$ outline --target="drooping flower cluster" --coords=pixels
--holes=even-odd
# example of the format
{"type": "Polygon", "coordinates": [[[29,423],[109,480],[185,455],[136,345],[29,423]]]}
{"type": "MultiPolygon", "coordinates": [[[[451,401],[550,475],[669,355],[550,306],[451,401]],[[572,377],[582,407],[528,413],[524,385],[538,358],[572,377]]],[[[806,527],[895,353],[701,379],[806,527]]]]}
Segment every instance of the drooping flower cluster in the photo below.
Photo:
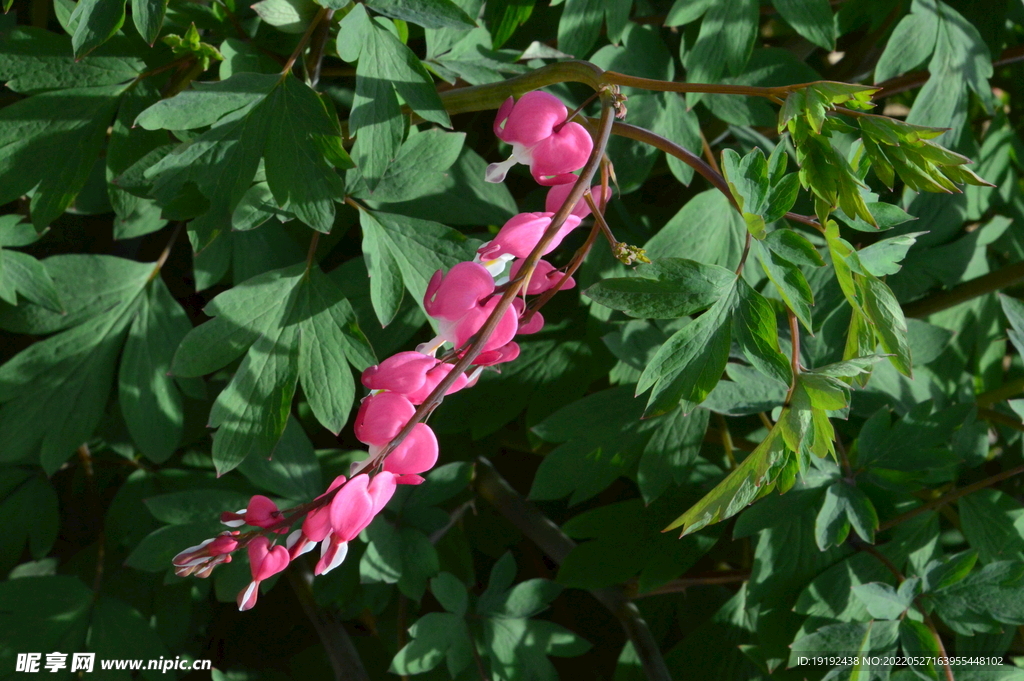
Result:
{"type": "MultiPolygon", "coordinates": [[[[497,113],[494,133],[514,147],[510,160],[488,167],[487,180],[499,182],[513,163],[526,163],[537,182],[550,186],[544,212],[518,214],[505,223],[493,239],[479,248],[475,259],[434,274],[427,287],[422,306],[437,328],[437,336],[414,351],[402,351],[365,370],[360,380],[369,393],[362,401],[354,424],[355,437],[368,446],[368,460],[353,464],[349,478],[340,475],[314,502],[282,512],[268,497],[253,495],[246,509],[223,513],[220,520],[232,529],[178,554],[172,561],[179,576],[207,577],[218,564],[230,562],[233,551],[247,549],[253,581],[237,596],[238,608],[246,611],[256,604],[260,583],[285,569],[292,560],[320,546],[320,557],[313,572],[323,575],[342,563],[352,542],[392,498],[398,484],[420,484],[438,459],[438,441],[430,426],[417,422],[397,445],[381,457],[414,416],[417,409],[446,378],[498,306],[506,284],[519,275],[523,261],[539,244],[557,210],[566,202],[578,171],[589,158],[593,143],[583,126],[567,120],[567,108],[551,94],[531,91],[516,102],[510,97],[497,113]],[[275,535],[288,534],[283,545],[275,544],[275,535]],[[451,347],[440,359],[436,355],[445,344],[451,347]],[[242,534],[243,524],[256,529],[242,534]]],[[[444,393],[448,395],[473,385],[484,368],[516,359],[520,351],[514,337],[539,331],[545,322],[539,312],[527,311],[526,296],[575,287],[574,280],[548,262],[540,260],[511,306],[506,309],[473,360],[471,370],[456,377],[444,393]]],[[[591,211],[582,202],[575,207],[541,255],[551,252],[591,211]]],[[[595,194],[606,200],[599,187],[592,188],[595,194]]]]}

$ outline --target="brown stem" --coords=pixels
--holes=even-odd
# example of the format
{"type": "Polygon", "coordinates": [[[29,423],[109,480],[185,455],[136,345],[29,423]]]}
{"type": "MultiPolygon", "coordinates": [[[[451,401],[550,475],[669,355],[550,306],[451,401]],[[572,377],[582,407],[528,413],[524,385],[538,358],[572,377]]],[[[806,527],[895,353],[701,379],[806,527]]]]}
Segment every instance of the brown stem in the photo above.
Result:
{"type": "Polygon", "coordinates": [[[796,388],[800,371],[800,336],[799,323],[793,311],[787,308],[787,312],[791,335],[792,352],[791,353],[791,368],[793,376],[792,382],[785,398],[785,404],[789,405],[791,401],[793,393],[796,388]]]}
{"type": "Polygon", "coordinates": [[[752,235],[748,230],[746,234],[744,248],[738,265],[734,272],[738,278],[741,274],[744,267],[750,251],[752,242],[752,235]]]}
{"type": "Polygon", "coordinates": [[[158,258],[148,280],[151,281],[157,277],[165,264],[182,230],[184,222],[178,222],[173,231],[170,239],[158,258]]]}
{"type": "MultiPolygon", "coordinates": [[[[546,291],[532,301],[529,307],[529,314],[537,312],[542,308],[560,291],[567,281],[579,268],[591,249],[599,230],[598,223],[595,223],[586,241],[574,255],[565,272],[559,280],[556,286],[546,291]]],[[[524,323],[529,321],[529,318],[524,318],[524,323]]]]}
{"type": "Polygon", "coordinates": [[[879,525],[878,531],[881,532],[891,528],[924,512],[936,509],[974,492],[988,487],[1024,472],[1024,465],[1022,465],[1005,471],[962,488],[951,491],[940,497],[908,511],[879,525]]]}
{"type": "MultiPolygon", "coordinates": [[[[473,483],[477,493],[489,503],[556,563],[561,564],[576,545],[560,528],[511,487],[485,458],[481,457],[477,461],[477,475],[473,483]]],[[[627,596],[622,586],[589,590],[590,593],[620,621],[640,660],[648,681],[671,681],[672,677],[650,629],[637,608],[627,596]]]]}
{"type": "Polygon", "coordinates": [[[307,255],[306,262],[306,270],[308,271],[312,265],[314,259],[320,236],[320,232],[314,230],[313,233],[307,255]]]}
{"type": "Polygon", "coordinates": [[[323,19],[332,11],[325,7],[319,10],[301,37],[296,47],[284,65],[281,71],[282,79],[289,74],[291,70],[302,51],[310,40],[314,32],[323,19]]]}
{"type": "Polygon", "coordinates": [[[739,466],[734,455],[734,444],[725,416],[717,412],[716,415],[720,427],[721,439],[721,443],[724,449],[730,464],[730,469],[734,470],[739,466]]]}
{"type": "Polygon", "coordinates": [[[904,314],[909,317],[922,318],[952,307],[972,299],[1016,284],[1024,280],[1024,262],[1018,262],[983,276],[967,281],[945,291],[938,292],[903,306],[904,314]]]}
{"type": "Polygon", "coordinates": [[[702,129],[699,133],[702,145],[702,149],[705,157],[708,163],[714,170],[717,174],[722,175],[722,171],[718,164],[714,154],[702,129]]]}
{"type": "Polygon", "coordinates": [[[323,21],[319,23],[311,41],[311,48],[309,56],[306,62],[306,71],[310,87],[315,87],[318,83],[320,78],[325,46],[330,33],[330,23],[333,17],[335,10],[327,10],[323,21]]]}
{"type": "Polygon", "coordinates": [[[989,408],[979,406],[977,409],[978,416],[984,420],[1003,425],[1018,431],[1024,432],[1024,424],[1019,420],[1007,415],[989,408]]]}
{"type": "Polygon", "coordinates": [[[595,220],[595,224],[605,236],[608,241],[610,246],[614,249],[618,243],[606,221],[603,216],[603,214],[593,199],[591,192],[585,192],[584,198],[590,208],[595,220]]]}
{"type": "Polygon", "coordinates": [[[665,594],[683,592],[692,587],[699,586],[728,584],[746,581],[750,576],[750,570],[731,570],[717,573],[678,578],[652,590],[633,596],[636,599],[665,594]]]}

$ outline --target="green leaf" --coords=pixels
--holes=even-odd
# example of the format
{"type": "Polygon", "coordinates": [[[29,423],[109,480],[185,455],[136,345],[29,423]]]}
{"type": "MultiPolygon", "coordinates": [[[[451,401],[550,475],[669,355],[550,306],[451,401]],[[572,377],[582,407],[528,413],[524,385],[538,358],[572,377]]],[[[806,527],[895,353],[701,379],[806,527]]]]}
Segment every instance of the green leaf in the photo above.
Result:
{"type": "Polygon", "coordinates": [[[575,539],[590,539],[579,544],[565,558],[558,572],[558,581],[567,587],[595,589],[633,580],[639,572],[638,584],[641,592],[657,588],[693,565],[718,542],[717,532],[679,538],[661,531],[676,514],[680,501],[688,496],[692,500],[692,494],[669,493],[647,508],[640,499],[605,505],[577,515],[563,525],[563,531],[575,539]]]}
{"type": "Polygon", "coordinates": [[[152,106],[140,115],[137,123],[148,129],[190,129],[214,123],[213,127],[156,162],[145,171],[145,176],[154,181],[153,196],[164,205],[172,203],[192,182],[210,202],[208,210],[189,225],[199,236],[198,248],[203,248],[223,230],[254,179],[261,157],[265,163],[266,180],[278,206],[284,206],[299,219],[318,231],[329,232],[334,222],[334,200],[342,198],[343,184],[339,175],[328,164],[321,141],[340,137],[340,129],[314,91],[294,78],[244,73],[212,86],[203,86],[152,106]]]}
{"type": "Polygon", "coordinates": [[[426,70],[415,55],[375,19],[368,15],[362,5],[357,5],[342,21],[338,36],[338,52],[343,59],[350,62],[358,60],[355,96],[349,121],[350,132],[356,134],[357,140],[352,154],[370,190],[374,189],[387,167],[395,157],[400,147],[405,127],[398,101],[398,95],[417,113],[427,120],[451,128],[450,120],[426,70]]]}
{"type": "Polygon", "coordinates": [[[498,49],[511,37],[515,30],[529,19],[535,6],[535,0],[512,0],[502,3],[486,3],[485,8],[485,21],[491,29],[494,49],[498,49]]]}
{"type": "Polygon", "coordinates": [[[561,16],[558,25],[558,49],[565,53],[582,59],[587,56],[597,39],[604,19],[604,0],[565,0],[561,16]]]}
{"type": "Polygon", "coordinates": [[[773,428],[759,446],[744,459],[742,463],[698,502],[667,526],[664,532],[682,527],[680,538],[710,525],[734,516],[755,500],[769,493],[774,487],[775,481],[785,466],[789,457],[779,428],[773,428]]]}
{"type": "Polygon", "coordinates": [[[460,616],[449,613],[427,613],[409,628],[409,633],[412,638],[394,657],[390,669],[393,673],[413,675],[431,671],[445,659],[450,677],[455,678],[472,663],[474,642],[465,620],[460,616]]]}
{"type": "Polygon", "coordinates": [[[337,287],[319,268],[312,268],[308,274],[308,283],[302,287],[293,317],[300,320],[298,371],[303,390],[314,415],[332,433],[337,434],[345,424],[355,398],[355,385],[348,363],[360,370],[375,363],[374,354],[358,325],[353,309],[337,287]]]}
{"type": "Polygon", "coordinates": [[[432,129],[413,135],[401,146],[396,157],[387,167],[379,182],[372,192],[352,192],[355,197],[390,203],[413,200],[434,193],[441,188],[448,171],[457,160],[463,147],[465,133],[446,133],[440,130],[432,129]]]}
{"type": "Polygon", "coordinates": [[[811,317],[811,307],[814,303],[813,294],[803,272],[794,264],[759,242],[752,244],[756,249],[764,271],[774,285],[785,303],[808,330],[812,330],[811,317]]]}
{"type": "Polygon", "coordinates": [[[0,571],[8,571],[17,563],[27,544],[33,559],[41,559],[49,553],[57,537],[60,524],[58,498],[52,486],[43,476],[32,473],[25,469],[5,466],[0,469],[0,489],[3,499],[0,503],[0,522],[4,522],[8,530],[2,542],[3,553],[0,559],[0,571]]]}
{"type": "Polygon", "coordinates": [[[696,20],[702,16],[712,4],[714,0],[675,0],[665,20],[665,25],[671,27],[684,25],[696,20]]]}
{"type": "Polygon", "coordinates": [[[982,489],[961,499],[958,504],[964,534],[972,547],[978,551],[980,560],[985,563],[1009,559],[1024,560],[1024,519],[1024,509],[1016,500],[1004,493],[993,489],[982,489]]]}
{"type": "Polygon", "coordinates": [[[885,48],[875,67],[874,82],[879,83],[912,70],[921,65],[932,53],[935,47],[939,25],[939,16],[933,7],[928,7],[929,3],[915,2],[912,6],[912,12],[903,17],[897,25],[886,44],[885,48]]]}
{"type": "MultiPolygon", "coordinates": [[[[813,633],[799,638],[792,643],[789,666],[797,666],[799,657],[827,655],[834,651],[848,651],[850,658],[857,658],[874,653],[895,653],[899,626],[899,621],[868,621],[824,625],[813,633]]],[[[849,678],[863,678],[857,673],[859,665],[852,665],[854,674],[849,678]]]]}
{"type": "Polygon", "coordinates": [[[877,339],[885,352],[890,353],[890,361],[899,372],[910,377],[912,363],[906,321],[901,308],[893,293],[885,283],[872,276],[857,277],[864,299],[864,310],[871,322],[877,339]]]}
{"type": "Polygon", "coordinates": [[[167,6],[167,0],[132,0],[132,17],[137,30],[144,40],[152,46],[159,36],[167,6]]]}
{"type": "Polygon", "coordinates": [[[0,164],[0,202],[7,203],[32,191],[30,208],[33,223],[39,231],[62,214],[85,184],[102,146],[119,97],[126,89],[121,84],[85,88],[75,88],[39,94],[5,106],[0,112],[0,148],[5,149],[0,164]],[[51,118],[54,111],[61,111],[60,119],[51,118]]]}
{"type": "Polygon", "coordinates": [[[473,20],[461,7],[450,0],[371,0],[365,4],[376,12],[392,18],[415,23],[427,29],[453,28],[458,29],[473,28],[477,25],[473,20]]]}
{"type": "Polygon", "coordinates": [[[721,191],[710,189],[696,195],[643,246],[651,260],[668,257],[688,258],[709,265],[717,265],[733,271],[739,264],[747,231],[743,218],[732,206],[721,191]],[[716,235],[714,239],[707,238],[708,233],[716,235]]]}
{"type": "Polygon", "coordinates": [[[32,27],[19,26],[6,33],[4,41],[0,48],[0,80],[6,81],[7,87],[16,92],[27,94],[66,88],[108,86],[126,82],[136,77],[145,70],[145,61],[123,49],[105,50],[74,60],[70,38],[32,27]]]}
{"type": "Polygon", "coordinates": [[[441,572],[438,576],[431,579],[430,584],[430,590],[441,605],[449,612],[461,617],[465,615],[468,609],[469,601],[465,585],[452,574],[447,572],[441,572]]]}
{"type": "Polygon", "coordinates": [[[167,289],[161,278],[157,277],[149,285],[140,298],[140,305],[128,334],[121,359],[119,375],[119,401],[124,419],[133,439],[146,456],[158,464],[166,461],[177,448],[181,440],[184,420],[181,396],[169,373],[172,358],[179,343],[192,328],[184,311],[167,289]]]}
{"type": "Polygon", "coordinates": [[[815,522],[815,536],[819,549],[824,551],[833,546],[838,546],[845,542],[851,525],[863,541],[874,544],[874,533],[879,523],[877,514],[872,503],[859,488],[841,480],[834,483],[827,488],[823,503],[815,522]]]}
{"type": "Polygon", "coordinates": [[[737,284],[739,299],[733,324],[735,338],[750,363],[762,373],[788,386],[792,381],[792,371],[789,360],[783,355],[779,347],[776,315],[775,311],[764,297],[755,291],[743,280],[738,279],[737,284]]]}
{"type": "Polygon", "coordinates": [[[304,501],[312,499],[323,491],[320,465],[309,439],[296,419],[291,417],[280,440],[275,447],[270,458],[249,457],[239,465],[239,471],[254,484],[272,494],[293,500],[304,501]]]}
{"type": "Polygon", "coordinates": [[[786,229],[778,229],[765,236],[763,242],[766,247],[786,260],[797,265],[812,267],[819,267],[825,264],[819,252],[806,238],[794,230],[786,229]]]}
{"type": "Polygon", "coordinates": [[[5,443],[0,459],[4,461],[21,461],[38,452],[44,469],[51,474],[81,445],[89,439],[103,414],[113,381],[117,356],[140,303],[140,295],[152,271],[152,264],[137,263],[108,256],[66,255],[52,257],[46,262],[51,273],[68,275],[71,282],[78,268],[92,268],[110,275],[115,280],[108,282],[119,289],[115,295],[105,300],[109,307],[99,309],[80,325],[33,344],[0,367],[0,437],[5,443]]]}
{"type": "Polygon", "coordinates": [[[622,311],[634,317],[662,319],[669,319],[690,315],[711,306],[733,285],[736,275],[723,268],[678,258],[662,258],[650,264],[640,266],[635,270],[639,276],[601,280],[585,292],[586,296],[607,307],[622,311]]]}
{"type": "Polygon", "coordinates": [[[236,373],[214,403],[209,420],[210,427],[221,427],[214,436],[213,459],[220,473],[231,470],[249,455],[269,457],[284,431],[296,385],[300,377],[314,413],[329,428],[341,429],[354,396],[353,378],[339,360],[342,355],[359,370],[376,361],[368,343],[356,325],[353,311],[334,284],[315,268],[306,269],[305,262],[254,277],[217,296],[204,310],[214,319],[192,330],[182,341],[175,354],[171,369],[175,376],[198,376],[218,370],[248,350],[236,373]]]}
{"type": "Polygon", "coordinates": [[[400,591],[410,598],[418,600],[422,598],[429,579],[437,575],[440,569],[437,552],[427,537],[421,531],[407,527],[396,528],[382,518],[378,518],[366,530],[369,544],[360,561],[359,571],[362,582],[397,584],[400,591]]]}
{"type": "Polygon", "coordinates": [[[910,578],[902,583],[898,591],[888,584],[875,582],[867,583],[853,587],[852,592],[863,604],[872,618],[884,620],[897,620],[910,608],[913,603],[920,580],[916,578],[910,578]]]}
{"type": "Polygon", "coordinates": [[[249,496],[241,493],[215,489],[190,489],[188,490],[157,495],[144,500],[145,506],[156,519],[164,523],[181,526],[195,523],[208,522],[219,517],[224,512],[232,512],[248,507],[249,496]]]}
{"type": "Polygon", "coordinates": [[[727,149],[722,152],[722,168],[724,176],[728,183],[732,194],[742,212],[749,231],[756,238],[760,239],[764,237],[765,221],[762,215],[765,211],[767,198],[770,187],[767,162],[762,151],[758,148],[741,158],[734,150],[727,149]]]}
{"type": "Polygon", "coordinates": [[[70,19],[71,22],[77,22],[77,26],[72,37],[72,43],[76,57],[84,56],[109,39],[121,28],[125,19],[125,0],[81,0],[76,5],[70,19]]]}
{"type": "MultiPolygon", "coordinates": [[[[171,566],[171,559],[185,548],[197,545],[222,531],[224,527],[212,516],[207,515],[203,521],[176,525],[166,525],[150,533],[136,546],[125,560],[127,566],[144,571],[166,573],[171,566]]],[[[239,510],[240,506],[233,510],[239,510]]]]}
{"type": "Polygon", "coordinates": [[[638,395],[653,387],[644,416],[649,417],[666,413],[678,405],[681,399],[693,404],[701,403],[718,382],[725,367],[731,343],[732,315],[738,302],[736,287],[723,292],[718,301],[706,312],[672,336],[658,351],[640,376],[636,391],[638,395]]]}
{"type": "Polygon", "coordinates": [[[0,272],[0,285],[13,295],[2,296],[8,303],[17,304],[16,300],[12,299],[15,292],[28,301],[48,310],[58,313],[64,312],[61,297],[55,286],[52,278],[43,263],[26,254],[9,250],[2,250],[3,263],[0,272]]]}
{"type": "Polygon", "coordinates": [[[60,576],[26,577],[0,583],[0,629],[4,636],[5,646],[0,652],[0,662],[6,669],[15,670],[16,653],[26,651],[83,650],[95,593],[86,587],[77,577],[61,575],[60,576]]]}
{"type": "MultiPolygon", "coordinates": [[[[737,75],[742,72],[751,54],[755,41],[759,19],[758,3],[751,0],[737,0],[733,2],[711,4],[704,16],[694,47],[683,58],[688,82],[703,82],[716,83],[725,74],[737,75]]],[[[686,101],[691,107],[701,99],[700,95],[689,94],[686,101]]]]}
{"type": "Polygon", "coordinates": [[[917,238],[925,232],[913,232],[882,240],[868,246],[858,251],[858,258],[865,269],[874,276],[879,277],[897,273],[901,268],[900,264],[911,247],[916,243],[917,238]]]}
{"type": "Polygon", "coordinates": [[[285,33],[298,34],[303,33],[316,15],[319,6],[312,0],[262,0],[251,7],[264,22],[285,33]]]}
{"type": "Polygon", "coordinates": [[[783,18],[801,35],[816,45],[827,50],[835,50],[835,24],[829,0],[773,0],[773,4],[783,18]]]}
{"type": "Polygon", "coordinates": [[[1000,561],[987,565],[963,579],[947,586],[940,586],[931,596],[938,614],[949,627],[960,634],[971,635],[975,632],[997,633],[1002,630],[1002,625],[1018,626],[1024,623],[1024,591],[1020,588],[1024,582],[1024,563],[1017,561],[1000,561]]]}

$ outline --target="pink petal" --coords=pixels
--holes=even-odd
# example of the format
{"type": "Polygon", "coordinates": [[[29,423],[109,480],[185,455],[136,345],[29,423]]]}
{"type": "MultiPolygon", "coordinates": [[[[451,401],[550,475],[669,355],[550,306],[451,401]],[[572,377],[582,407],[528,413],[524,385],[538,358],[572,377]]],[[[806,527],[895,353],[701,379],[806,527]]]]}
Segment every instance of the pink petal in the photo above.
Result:
{"type": "MultiPolygon", "coordinates": [[[[488,317],[501,300],[496,296],[489,300],[486,304],[479,306],[465,316],[458,324],[455,329],[455,347],[462,347],[477,333],[484,324],[488,317]]],[[[506,310],[489,338],[483,347],[483,351],[493,350],[509,342],[515,335],[518,325],[518,314],[511,305],[506,310]]]]}
{"type": "Polygon", "coordinates": [[[332,541],[350,541],[356,537],[363,528],[372,519],[374,502],[367,490],[370,478],[365,474],[360,474],[352,478],[338,493],[331,502],[329,514],[333,533],[332,541]]]}
{"type": "Polygon", "coordinates": [[[533,312],[528,320],[524,323],[520,324],[518,331],[518,334],[525,335],[536,333],[540,331],[543,328],[544,322],[543,316],[538,312],[533,312]]]}
{"type": "Polygon", "coordinates": [[[385,390],[405,394],[418,390],[424,383],[426,374],[438,361],[434,358],[412,350],[398,353],[386,359],[379,365],[370,366],[363,372],[361,380],[364,386],[372,390],[385,390]]]}
{"type": "Polygon", "coordinates": [[[415,408],[407,398],[397,393],[385,392],[367,397],[362,403],[354,424],[354,432],[357,439],[367,444],[382,446],[393,439],[415,412],[415,408]]]}
{"type": "Polygon", "coordinates": [[[372,480],[368,486],[368,493],[373,501],[372,511],[364,526],[368,525],[372,518],[378,514],[391,499],[396,489],[395,475],[385,470],[373,476],[372,480]]]}
{"type": "MultiPolygon", "coordinates": [[[[565,202],[576,181],[574,180],[570,183],[553,185],[547,195],[545,203],[545,211],[555,213],[565,202]]],[[[582,219],[587,217],[591,212],[589,205],[585,199],[581,199],[572,209],[571,214],[576,215],[582,219]]],[[[591,192],[595,203],[599,206],[601,205],[602,189],[601,185],[596,185],[591,188],[591,192]]],[[[607,194],[610,200],[612,192],[610,187],[607,194]]]]}
{"type": "MultiPolygon", "coordinates": [[[[406,396],[412,404],[418,405],[424,402],[437,385],[446,377],[453,367],[453,364],[443,363],[439,363],[427,372],[424,383],[420,389],[406,396]]],[[[468,380],[463,373],[445,392],[445,396],[462,389],[466,384],[468,380]]]]}
{"type": "MultiPolygon", "coordinates": [[[[496,135],[508,143],[518,143],[528,147],[536,144],[552,135],[555,127],[564,122],[568,114],[568,110],[556,96],[541,91],[533,91],[525,94],[517,101],[508,113],[503,128],[500,132],[496,130],[496,135]]],[[[504,108],[498,112],[500,117],[504,108]]]]}
{"type": "MultiPolygon", "coordinates": [[[[526,293],[530,295],[537,295],[545,292],[555,287],[561,279],[564,273],[545,260],[539,260],[531,276],[526,293]]],[[[525,260],[518,260],[513,263],[510,273],[510,280],[516,278],[525,260]]],[[[575,285],[575,280],[570,276],[561,290],[572,289],[575,285]]]]}
{"type": "Polygon", "coordinates": [[[438,458],[438,443],[435,435],[430,427],[422,423],[418,423],[400,445],[387,456],[384,463],[384,470],[397,475],[416,474],[430,470],[435,464],[438,458]]]}
{"type": "Polygon", "coordinates": [[[256,527],[268,528],[280,521],[280,513],[276,505],[267,497],[260,495],[256,495],[251,498],[244,517],[246,524],[256,527]]]}
{"type": "MultiPolygon", "coordinates": [[[[454,320],[458,319],[481,300],[492,293],[494,289],[494,280],[482,264],[471,262],[460,262],[449,270],[435,287],[429,287],[424,299],[424,308],[430,316],[443,319],[454,320]]],[[[437,277],[435,272],[432,284],[437,277]]]]}
{"type": "Polygon", "coordinates": [[[240,611],[245,611],[249,610],[255,606],[257,601],[259,590],[259,581],[253,581],[244,589],[239,593],[236,599],[237,604],[240,611]]]}
{"type": "Polygon", "coordinates": [[[514,96],[506,99],[498,110],[493,125],[493,132],[499,139],[503,139],[503,135],[504,125],[513,109],[515,104],[514,96]]]}
{"type": "Polygon", "coordinates": [[[539,142],[532,150],[533,163],[531,165],[531,172],[536,181],[543,185],[560,184],[569,181],[575,181],[575,177],[565,180],[564,175],[580,169],[585,165],[593,148],[593,141],[589,133],[579,123],[569,122],[556,133],[539,142]]]}

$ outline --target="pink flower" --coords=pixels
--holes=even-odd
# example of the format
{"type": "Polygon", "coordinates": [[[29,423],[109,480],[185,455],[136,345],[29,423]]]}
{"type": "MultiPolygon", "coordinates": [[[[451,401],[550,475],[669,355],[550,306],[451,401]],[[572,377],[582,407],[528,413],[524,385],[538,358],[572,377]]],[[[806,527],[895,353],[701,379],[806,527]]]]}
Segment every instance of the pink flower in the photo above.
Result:
{"type": "MultiPolygon", "coordinates": [[[[448,374],[453,368],[453,364],[443,363],[438,363],[426,373],[423,385],[417,390],[406,395],[410,402],[415,405],[422,404],[437,386],[448,374]]],[[[465,387],[468,381],[465,374],[461,374],[455,381],[445,392],[445,395],[449,395],[458,391],[465,387]]]]}
{"type": "Polygon", "coordinates": [[[384,392],[366,397],[360,406],[354,425],[355,436],[362,442],[372,445],[383,446],[394,438],[415,412],[415,407],[405,396],[392,392],[384,392]]]}
{"type": "MultiPolygon", "coordinates": [[[[574,185],[572,182],[553,186],[548,192],[545,202],[545,211],[555,213],[565,202],[574,185]]],[[[592,213],[586,200],[582,199],[573,207],[571,214],[583,219],[592,213]]],[[[601,185],[596,185],[591,188],[592,195],[596,204],[600,207],[603,193],[601,185]]],[[[611,188],[608,189],[606,200],[611,198],[611,188]]]]}
{"type": "Polygon", "coordinates": [[[329,509],[332,532],[328,539],[321,544],[321,557],[314,570],[315,575],[326,574],[342,563],[347,554],[347,544],[364,530],[393,496],[396,486],[396,477],[392,472],[384,471],[374,476],[372,480],[365,474],[356,475],[336,494],[331,503],[329,509]]]}
{"type": "MultiPolygon", "coordinates": [[[[553,213],[521,213],[508,220],[492,241],[486,243],[477,250],[481,260],[492,260],[506,254],[519,258],[526,258],[537,245],[550,225],[553,213]]],[[[555,249],[568,234],[580,224],[580,217],[571,214],[560,227],[554,238],[546,246],[540,255],[544,255],[555,249]]]]}
{"type": "Polygon", "coordinates": [[[223,563],[231,562],[231,553],[238,548],[237,532],[225,532],[216,537],[208,539],[196,546],[190,547],[177,554],[172,560],[176,575],[183,577],[191,575],[202,578],[208,577],[216,566],[223,563]]]}
{"type": "Polygon", "coordinates": [[[586,162],[593,148],[593,142],[588,132],[580,124],[566,121],[568,110],[555,96],[544,92],[535,91],[524,94],[517,102],[511,97],[506,100],[497,113],[493,130],[498,137],[512,146],[512,156],[506,161],[489,165],[484,178],[489,182],[502,182],[513,164],[522,163],[529,166],[534,179],[542,185],[556,185],[574,181],[573,171],[580,169],[586,162]]]}
{"type": "Polygon", "coordinates": [[[258,536],[249,543],[248,548],[252,581],[245,590],[239,593],[237,600],[239,610],[243,611],[251,609],[256,604],[260,582],[284,570],[290,562],[289,552],[285,547],[279,545],[271,547],[268,539],[264,536],[258,536]]]}
{"type": "Polygon", "coordinates": [[[531,312],[526,322],[520,325],[518,333],[522,335],[526,335],[539,332],[543,328],[544,320],[540,312],[531,312]]]}
{"type": "Polygon", "coordinates": [[[438,458],[438,445],[436,437],[432,430],[426,424],[417,423],[407,437],[384,460],[384,470],[397,476],[414,475],[428,471],[434,466],[438,458]]]}
{"type": "Polygon", "coordinates": [[[437,360],[430,356],[414,351],[407,351],[398,353],[384,360],[381,364],[368,367],[363,373],[361,379],[364,386],[371,390],[387,390],[405,395],[417,391],[424,384],[427,372],[437,364],[437,360]]]}
{"type": "MultiPolygon", "coordinates": [[[[556,287],[565,274],[546,261],[539,260],[529,280],[526,291],[527,295],[538,295],[556,287]]],[[[509,277],[512,281],[518,274],[524,261],[518,260],[512,264],[509,277]]],[[[575,287],[575,280],[570,276],[562,286],[560,290],[567,290],[575,287]]]]}
{"type": "MultiPolygon", "coordinates": [[[[254,527],[269,528],[281,521],[282,516],[275,503],[265,496],[255,495],[250,499],[249,506],[234,513],[230,512],[222,513],[220,519],[222,523],[230,527],[239,527],[246,524],[254,527]]],[[[275,531],[279,533],[287,532],[286,527],[275,531]]]]}
{"type": "Polygon", "coordinates": [[[473,262],[460,262],[451,268],[447,274],[443,274],[441,270],[436,271],[428,284],[424,300],[424,308],[431,317],[453,321],[458,320],[494,291],[494,279],[483,265],[473,262]]]}
{"type": "MultiPolygon", "coordinates": [[[[452,343],[456,348],[462,347],[480,330],[500,301],[499,296],[495,296],[483,304],[479,304],[471,310],[457,322],[449,322],[443,319],[438,323],[439,335],[445,340],[452,343]]],[[[515,335],[518,327],[517,314],[513,307],[509,306],[505,311],[494,330],[483,347],[483,351],[493,350],[509,342],[515,335]]]]}

